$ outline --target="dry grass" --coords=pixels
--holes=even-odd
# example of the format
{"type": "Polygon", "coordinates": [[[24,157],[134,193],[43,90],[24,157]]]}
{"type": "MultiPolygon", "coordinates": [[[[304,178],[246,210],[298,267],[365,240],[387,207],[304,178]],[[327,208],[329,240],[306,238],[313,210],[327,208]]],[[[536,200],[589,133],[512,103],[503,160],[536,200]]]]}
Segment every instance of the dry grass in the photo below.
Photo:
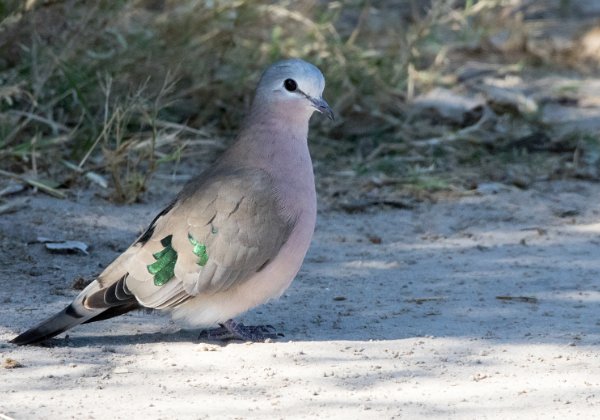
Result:
{"type": "MultiPolygon", "coordinates": [[[[277,59],[292,56],[305,58],[325,70],[328,83],[326,94],[339,116],[334,125],[315,122],[316,160],[334,159],[325,175],[339,177],[340,170],[366,176],[365,188],[372,188],[372,176],[409,179],[416,190],[447,189],[454,179],[442,180],[440,174],[451,166],[475,160],[486,154],[490,144],[472,139],[493,131],[486,127],[471,128],[427,120],[410,113],[406,103],[434,86],[453,86],[457,60],[476,53],[494,33],[494,25],[519,24],[519,19],[509,14],[499,23],[497,15],[510,2],[498,0],[470,1],[410,1],[373,2],[357,0],[340,2],[302,1],[191,0],[51,1],[0,1],[0,157],[4,172],[21,179],[33,179],[51,189],[84,182],[108,183],[116,201],[135,201],[143,193],[149,177],[160,163],[177,160],[194,145],[201,144],[203,159],[210,160],[216,150],[230,139],[249,105],[251,92],[262,68],[277,59]],[[454,147],[466,139],[475,148],[454,147]],[[447,143],[449,130],[454,135],[447,143]]],[[[533,118],[516,113],[513,119],[530,129],[540,126],[533,118]]]]}

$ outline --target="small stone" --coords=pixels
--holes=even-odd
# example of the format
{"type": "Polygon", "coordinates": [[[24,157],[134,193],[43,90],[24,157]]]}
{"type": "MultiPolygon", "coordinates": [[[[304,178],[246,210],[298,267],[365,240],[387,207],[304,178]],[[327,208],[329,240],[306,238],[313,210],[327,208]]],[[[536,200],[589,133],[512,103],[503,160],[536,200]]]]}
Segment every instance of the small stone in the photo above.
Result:
{"type": "Polygon", "coordinates": [[[476,187],[476,192],[482,195],[492,195],[497,194],[503,192],[509,191],[512,189],[510,187],[504,184],[495,182],[490,182],[488,183],[481,183],[476,187]]]}
{"type": "Polygon", "coordinates": [[[457,93],[451,90],[443,88],[436,88],[428,92],[415,98],[413,102],[414,109],[418,112],[427,113],[433,112],[439,117],[450,122],[463,125],[475,115],[479,115],[485,104],[484,98],[480,95],[472,95],[457,93]]]}
{"type": "Polygon", "coordinates": [[[368,238],[369,241],[374,244],[381,244],[382,242],[382,238],[376,235],[369,235],[368,238]]]}
{"type": "Polygon", "coordinates": [[[6,369],[11,369],[20,368],[24,367],[24,365],[18,361],[14,359],[10,358],[6,358],[3,363],[3,367],[6,369]]]}

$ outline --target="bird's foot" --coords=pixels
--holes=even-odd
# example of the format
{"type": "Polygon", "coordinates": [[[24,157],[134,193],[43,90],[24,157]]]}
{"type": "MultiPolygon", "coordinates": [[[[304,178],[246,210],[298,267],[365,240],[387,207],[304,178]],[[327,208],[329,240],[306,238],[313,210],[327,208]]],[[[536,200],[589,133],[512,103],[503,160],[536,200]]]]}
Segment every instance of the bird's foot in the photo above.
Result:
{"type": "Polygon", "coordinates": [[[198,339],[201,340],[203,339],[211,341],[222,341],[237,340],[255,342],[263,342],[269,339],[277,339],[283,337],[284,335],[276,332],[275,328],[271,325],[247,326],[231,319],[221,324],[219,328],[209,329],[201,331],[198,339]]]}

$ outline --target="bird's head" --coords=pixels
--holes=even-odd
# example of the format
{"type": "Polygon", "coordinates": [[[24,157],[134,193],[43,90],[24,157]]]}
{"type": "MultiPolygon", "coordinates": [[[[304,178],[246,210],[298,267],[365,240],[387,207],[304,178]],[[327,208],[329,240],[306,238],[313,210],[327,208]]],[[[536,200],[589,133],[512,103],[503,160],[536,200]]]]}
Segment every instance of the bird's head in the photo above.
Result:
{"type": "Polygon", "coordinates": [[[334,120],[333,111],[322,96],[325,85],[325,81],[321,72],[316,66],[299,59],[288,59],[273,63],[263,74],[257,88],[255,103],[259,101],[269,106],[302,113],[308,119],[315,110],[326,115],[329,119],[334,120]]]}

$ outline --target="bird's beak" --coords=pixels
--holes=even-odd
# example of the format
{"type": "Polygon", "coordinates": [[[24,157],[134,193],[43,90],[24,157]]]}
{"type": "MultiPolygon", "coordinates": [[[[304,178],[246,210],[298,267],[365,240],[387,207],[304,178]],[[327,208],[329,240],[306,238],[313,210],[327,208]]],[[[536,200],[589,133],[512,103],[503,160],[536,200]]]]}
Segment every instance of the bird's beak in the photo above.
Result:
{"type": "Polygon", "coordinates": [[[335,118],[333,111],[326,101],[324,99],[320,98],[311,98],[313,97],[309,98],[314,108],[319,112],[326,115],[330,120],[334,120],[335,118]]]}

